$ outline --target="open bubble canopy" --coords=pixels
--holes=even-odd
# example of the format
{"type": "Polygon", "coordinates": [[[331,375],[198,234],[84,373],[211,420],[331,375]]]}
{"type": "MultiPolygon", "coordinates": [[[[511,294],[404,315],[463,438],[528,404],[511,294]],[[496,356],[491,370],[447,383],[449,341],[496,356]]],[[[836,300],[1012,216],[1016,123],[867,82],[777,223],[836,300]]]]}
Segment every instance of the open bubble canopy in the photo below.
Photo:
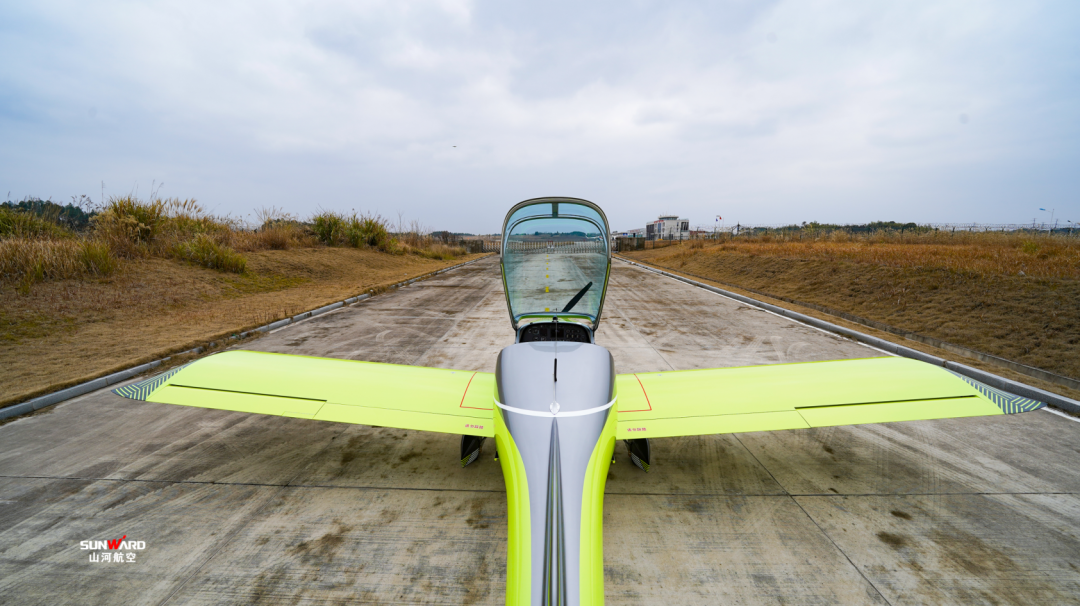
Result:
{"type": "Polygon", "coordinates": [[[515,330],[521,322],[549,320],[553,317],[587,323],[594,329],[598,326],[610,271],[610,252],[608,222],[602,210],[589,201],[573,198],[538,198],[519,203],[509,210],[503,225],[501,266],[509,313],[515,330]]]}

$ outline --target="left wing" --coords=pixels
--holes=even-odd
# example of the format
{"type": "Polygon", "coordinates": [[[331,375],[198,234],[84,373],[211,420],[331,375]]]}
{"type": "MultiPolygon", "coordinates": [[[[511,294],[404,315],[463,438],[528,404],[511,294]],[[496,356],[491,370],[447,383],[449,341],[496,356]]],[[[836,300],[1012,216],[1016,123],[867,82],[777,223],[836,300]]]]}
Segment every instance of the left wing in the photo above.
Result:
{"type": "Polygon", "coordinates": [[[140,382],[115,389],[114,393],[135,400],[272,415],[490,437],[494,437],[492,404],[494,391],[494,374],[486,373],[248,351],[228,351],[201,359],[140,382]]]}
{"type": "Polygon", "coordinates": [[[1008,394],[940,367],[898,356],[866,359],[617,375],[618,411],[617,439],[626,439],[762,431],[913,420],[1022,413],[1046,406],[1040,402],[1008,394]]]}

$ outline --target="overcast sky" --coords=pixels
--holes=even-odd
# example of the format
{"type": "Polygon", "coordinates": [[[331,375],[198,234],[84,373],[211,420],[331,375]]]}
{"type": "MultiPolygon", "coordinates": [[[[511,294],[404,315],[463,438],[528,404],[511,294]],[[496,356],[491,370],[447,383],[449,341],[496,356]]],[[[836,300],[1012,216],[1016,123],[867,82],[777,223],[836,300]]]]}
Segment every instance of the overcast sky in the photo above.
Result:
{"type": "Polygon", "coordinates": [[[993,0],[638,2],[527,2],[416,1],[234,2],[64,2],[42,1],[0,3],[0,194],[69,200],[72,195],[116,196],[164,182],[160,195],[197,199],[212,212],[242,216],[272,205],[305,216],[317,209],[369,211],[419,220],[431,229],[496,232],[509,205],[546,194],[580,197],[600,203],[617,229],[638,228],[661,213],[674,213],[706,226],[721,214],[725,223],[774,224],[808,221],[1025,222],[1054,216],[1080,222],[1080,3],[993,0]]]}

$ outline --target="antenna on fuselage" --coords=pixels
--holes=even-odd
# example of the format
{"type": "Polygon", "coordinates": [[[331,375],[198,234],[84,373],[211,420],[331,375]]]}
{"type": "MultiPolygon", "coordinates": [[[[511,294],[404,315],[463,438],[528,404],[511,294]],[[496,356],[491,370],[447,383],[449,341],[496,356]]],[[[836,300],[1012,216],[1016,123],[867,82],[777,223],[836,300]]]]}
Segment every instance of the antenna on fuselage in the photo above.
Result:
{"type": "Polygon", "coordinates": [[[553,373],[552,402],[550,405],[551,414],[557,414],[559,410],[560,406],[557,401],[557,354],[558,332],[558,317],[554,315],[553,319],[555,328],[553,338],[555,356],[554,360],[553,373]]]}
{"type": "Polygon", "coordinates": [[[553,320],[555,326],[553,338],[555,355],[553,377],[555,382],[557,383],[557,354],[558,332],[558,317],[554,315],[553,320]]]}

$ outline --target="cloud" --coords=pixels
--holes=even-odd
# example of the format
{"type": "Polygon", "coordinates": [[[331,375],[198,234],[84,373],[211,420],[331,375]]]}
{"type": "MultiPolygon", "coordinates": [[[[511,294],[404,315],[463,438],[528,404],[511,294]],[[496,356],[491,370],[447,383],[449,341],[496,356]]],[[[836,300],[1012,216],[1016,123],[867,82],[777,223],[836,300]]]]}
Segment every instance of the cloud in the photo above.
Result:
{"type": "Polygon", "coordinates": [[[518,199],[551,194],[593,196],[618,226],[634,226],[661,212],[676,212],[705,224],[718,212],[750,222],[902,220],[987,222],[1025,220],[1031,203],[1075,206],[1077,144],[1078,8],[1067,2],[1041,3],[929,1],[882,5],[843,0],[702,3],[684,2],[517,3],[437,0],[410,2],[197,2],[101,3],[46,2],[0,8],[0,40],[12,55],[0,65],[0,125],[9,143],[0,155],[0,185],[19,195],[58,196],[96,191],[101,179],[123,194],[133,182],[166,181],[166,194],[199,198],[220,212],[244,213],[272,204],[304,214],[314,208],[362,208],[414,216],[435,228],[475,231],[496,230],[503,211],[518,199]]]}

